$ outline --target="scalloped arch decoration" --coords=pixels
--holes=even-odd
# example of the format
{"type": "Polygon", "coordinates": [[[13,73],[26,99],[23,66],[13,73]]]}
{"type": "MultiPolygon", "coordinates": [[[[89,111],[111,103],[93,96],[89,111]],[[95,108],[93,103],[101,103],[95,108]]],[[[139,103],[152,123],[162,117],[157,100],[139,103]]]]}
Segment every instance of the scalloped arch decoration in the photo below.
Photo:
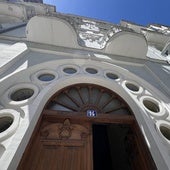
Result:
{"type": "Polygon", "coordinates": [[[32,18],[31,18],[27,25],[26,30],[27,40],[30,41],[40,43],[48,44],[58,46],[63,46],[73,48],[77,48],[78,46],[76,33],[70,24],[63,20],[54,17],[36,16],[32,18]]]}
{"type": "Polygon", "coordinates": [[[110,40],[107,45],[105,49],[105,52],[110,54],[123,56],[128,57],[144,59],[146,59],[147,49],[148,51],[148,46],[146,40],[144,36],[136,33],[127,32],[123,31],[120,32],[115,34],[110,40]]]}

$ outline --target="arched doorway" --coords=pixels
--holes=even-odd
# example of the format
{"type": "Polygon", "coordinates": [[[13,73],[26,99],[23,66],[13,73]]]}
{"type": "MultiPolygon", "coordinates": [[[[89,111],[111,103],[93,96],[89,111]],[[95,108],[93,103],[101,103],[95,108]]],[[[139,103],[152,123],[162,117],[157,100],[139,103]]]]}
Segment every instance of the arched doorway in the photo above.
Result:
{"type": "Polygon", "coordinates": [[[20,163],[17,169],[34,169],[41,170],[39,169],[62,170],[87,170],[114,169],[118,170],[125,169],[134,170],[138,169],[145,170],[157,169],[152,158],[132,112],[127,103],[118,95],[112,91],[102,86],[91,84],[77,84],[64,88],[51,97],[44,108],[44,109],[20,163]]]}

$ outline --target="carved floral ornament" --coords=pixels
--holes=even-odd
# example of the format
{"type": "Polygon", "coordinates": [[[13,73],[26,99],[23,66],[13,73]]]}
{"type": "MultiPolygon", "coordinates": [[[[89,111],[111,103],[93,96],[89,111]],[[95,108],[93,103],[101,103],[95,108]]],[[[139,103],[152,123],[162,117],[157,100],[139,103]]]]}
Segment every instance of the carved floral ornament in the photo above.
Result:
{"type": "Polygon", "coordinates": [[[59,138],[62,139],[67,139],[71,137],[72,133],[73,127],[72,127],[69,119],[66,119],[63,124],[59,129],[60,130],[59,134],[59,138]]]}
{"type": "Polygon", "coordinates": [[[54,16],[64,20],[68,22],[69,24],[73,26],[74,29],[78,36],[78,42],[80,46],[93,48],[98,49],[104,49],[107,43],[113,35],[121,31],[132,31],[131,29],[108,23],[100,21],[94,21],[91,19],[87,19],[76,16],[65,15],[57,13],[54,16]]]}
{"type": "Polygon", "coordinates": [[[85,127],[78,124],[72,124],[70,121],[70,119],[66,119],[62,122],[64,123],[51,123],[47,122],[43,125],[42,126],[40,135],[42,140],[42,141],[49,140],[57,140],[55,141],[64,140],[80,140],[84,139],[88,136],[89,132],[88,128],[85,127]]]}

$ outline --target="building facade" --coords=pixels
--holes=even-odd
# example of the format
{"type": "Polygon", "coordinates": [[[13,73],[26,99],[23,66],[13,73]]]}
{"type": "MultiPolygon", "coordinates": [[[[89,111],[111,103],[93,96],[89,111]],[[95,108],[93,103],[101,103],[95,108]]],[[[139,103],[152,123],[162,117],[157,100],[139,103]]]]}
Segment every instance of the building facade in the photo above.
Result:
{"type": "Polygon", "coordinates": [[[0,2],[0,100],[0,166],[2,170],[11,169],[50,169],[54,168],[65,169],[95,169],[102,162],[98,156],[98,151],[109,145],[108,153],[112,155],[104,161],[106,169],[125,169],[155,169],[166,170],[170,169],[170,77],[170,59],[169,55],[170,47],[170,27],[156,24],[151,24],[146,27],[122,20],[118,25],[97,20],[73,15],[57,13],[54,6],[37,3],[27,2],[16,3],[12,2],[0,2]],[[101,141],[106,135],[110,136],[107,143],[97,146],[99,142],[95,143],[94,140],[101,141]],[[108,132],[102,132],[101,128],[108,132]],[[115,158],[117,163],[113,163],[115,158]]]}

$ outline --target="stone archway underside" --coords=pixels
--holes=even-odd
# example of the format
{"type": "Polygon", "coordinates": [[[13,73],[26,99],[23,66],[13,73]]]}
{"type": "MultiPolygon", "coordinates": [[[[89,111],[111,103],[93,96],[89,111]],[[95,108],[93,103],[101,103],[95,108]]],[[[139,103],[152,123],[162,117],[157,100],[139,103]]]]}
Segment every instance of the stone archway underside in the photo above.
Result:
{"type": "Polygon", "coordinates": [[[122,98],[112,91],[108,89],[98,85],[88,84],[77,84],[65,88],[56,93],[52,98],[48,104],[47,103],[46,109],[51,110],[63,111],[70,112],[85,112],[90,109],[96,110],[97,113],[102,114],[117,114],[128,115],[132,115],[132,111],[131,110],[127,104],[122,98]]]}

